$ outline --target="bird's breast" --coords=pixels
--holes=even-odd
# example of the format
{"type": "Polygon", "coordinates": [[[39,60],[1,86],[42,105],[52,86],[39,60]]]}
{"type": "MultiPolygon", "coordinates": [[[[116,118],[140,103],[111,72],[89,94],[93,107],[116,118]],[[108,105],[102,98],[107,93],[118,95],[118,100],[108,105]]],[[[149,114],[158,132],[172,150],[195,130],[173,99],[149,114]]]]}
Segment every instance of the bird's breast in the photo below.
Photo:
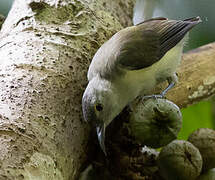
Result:
{"type": "Polygon", "coordinates": [[[162,58],[160,60],[149,67],[138,70],[124,70],[124,72],[122,76],[118,79],[117,80],[117,84],[119,84],[119,88],[121,88],[131,100],[140,95],[144,96],[145,95],[149,95],[151,94],[154,87],[158,84],[164,81],[169,77],[173,76],[180,62],[182,51],[183,44],[180,44],[173,48],[162,58]]]}
{"type": "Polygon", "coordinates": [[[116,80],[116,83],[121,92],[119,93],[123,94],[124,97],[128,98],[128,101],[132,101],[135,98],[140,95],[142,95],[142,91],[143,92],[146,94],[150,93],[150,92],[155,85],[156,81],[154,72],[149,68],[146,68],[142,70],[135,70],[129,71],[131,70],[126,71],[120,78],[116,80]]]}

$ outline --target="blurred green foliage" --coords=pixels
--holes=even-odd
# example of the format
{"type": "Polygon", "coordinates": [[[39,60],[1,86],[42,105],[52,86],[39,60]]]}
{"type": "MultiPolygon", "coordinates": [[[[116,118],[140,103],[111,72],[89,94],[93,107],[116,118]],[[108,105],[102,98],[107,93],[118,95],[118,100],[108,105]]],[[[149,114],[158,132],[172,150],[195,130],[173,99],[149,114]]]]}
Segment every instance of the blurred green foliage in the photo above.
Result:
{"type": "Polygon", "coordinates": [[[183,121],[182,125],[182,129],[179,134],[178,138],[181,139],[187,139],[190,134],[195,130],[199,128],[213,128],[213,124],[212,107],[211,101],[202,101],[197,104],[196,104],[184,109],[182,109],[183,121]]]}

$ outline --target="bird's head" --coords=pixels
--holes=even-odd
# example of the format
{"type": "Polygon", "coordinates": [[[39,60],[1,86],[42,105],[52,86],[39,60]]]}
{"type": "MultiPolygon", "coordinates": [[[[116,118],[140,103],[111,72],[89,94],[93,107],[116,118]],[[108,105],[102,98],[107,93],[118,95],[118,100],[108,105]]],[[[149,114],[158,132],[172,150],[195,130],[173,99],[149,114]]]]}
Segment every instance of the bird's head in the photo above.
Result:
{"type": "Polygon", "coordinates": [[[83,95],[82,102],[82,106],[83,114],[85,121],[89,122],[96,129],[99,142],[99,143],[104,153],[106,154],[105,145],[104,140],[105,142],[105,129],[107,126],[120,112],[121,111],[120,104],[117,103],[117,97],[116,93],[114,93],[112,88],[113,87],[109,86],[108,80],[107,82],[101,82],[101,80],[98,84],[96,80],[91,80],[88,85],[83,95]]]}

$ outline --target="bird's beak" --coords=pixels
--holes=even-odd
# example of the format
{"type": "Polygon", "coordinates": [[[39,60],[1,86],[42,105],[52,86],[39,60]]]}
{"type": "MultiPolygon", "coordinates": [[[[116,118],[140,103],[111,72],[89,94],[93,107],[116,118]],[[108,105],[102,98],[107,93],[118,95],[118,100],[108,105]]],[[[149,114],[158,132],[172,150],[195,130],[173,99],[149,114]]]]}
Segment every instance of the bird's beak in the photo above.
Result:
{"type": "Polygon", "coordinates": [[[99,123],[96,127],[97,134],[99,143],[100,146],[106,157],[107,155],[105,147],[105,125],[102,121],[101,123],[99,123]]]}

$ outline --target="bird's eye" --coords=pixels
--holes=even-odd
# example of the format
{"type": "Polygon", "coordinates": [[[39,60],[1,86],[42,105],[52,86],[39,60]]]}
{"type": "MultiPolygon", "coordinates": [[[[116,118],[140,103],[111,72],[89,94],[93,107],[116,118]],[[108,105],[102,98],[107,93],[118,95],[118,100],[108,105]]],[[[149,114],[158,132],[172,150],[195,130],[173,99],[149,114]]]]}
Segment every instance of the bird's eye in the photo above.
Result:
{"type": "Polygon", "coordinates": [[[102,111],[103,109],[103,108],[102,104],[96,104],[95,108],[96,108],[97,111],[102,111]]]}

